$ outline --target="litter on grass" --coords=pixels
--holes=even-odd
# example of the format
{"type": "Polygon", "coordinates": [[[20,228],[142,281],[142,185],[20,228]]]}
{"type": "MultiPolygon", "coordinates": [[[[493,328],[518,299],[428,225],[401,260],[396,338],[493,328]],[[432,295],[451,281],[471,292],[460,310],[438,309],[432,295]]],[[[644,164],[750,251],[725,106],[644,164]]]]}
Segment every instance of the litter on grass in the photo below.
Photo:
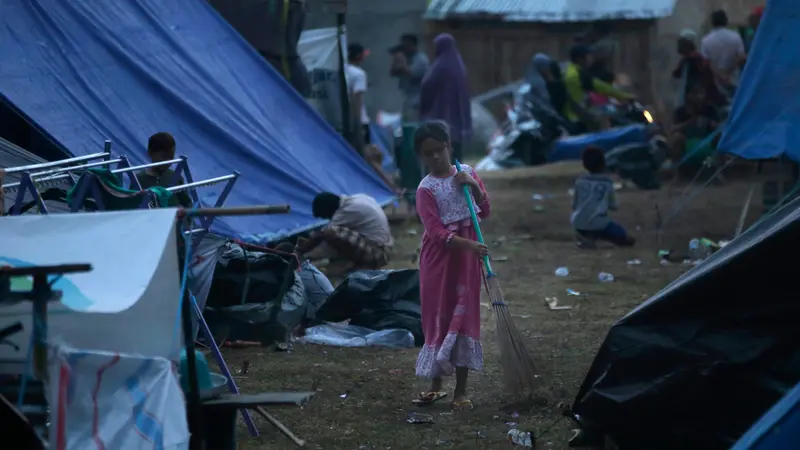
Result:
{"type": "Polygon", "coordinates": [[[434,420],[433,416],[429,414],[424,414],[413,412],[409,412],[405,422],[412,424],[433,424],[434,420]]]}
{"type": "Polygon", "coordinates": [[[570,310],[574,307],[570,306],[562,306],[558,305],[558,299],[555,297],[546,297],[545,299],[545,303],[551,311],[568,310],[570,310]]]}

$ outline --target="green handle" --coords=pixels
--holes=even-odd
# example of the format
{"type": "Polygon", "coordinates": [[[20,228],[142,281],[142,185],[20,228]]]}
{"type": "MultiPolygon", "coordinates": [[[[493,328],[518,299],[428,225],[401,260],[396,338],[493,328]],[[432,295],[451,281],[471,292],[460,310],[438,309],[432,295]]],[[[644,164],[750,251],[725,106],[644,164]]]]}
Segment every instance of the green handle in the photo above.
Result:
{"type": "MultiPolygon", "coordinates": [[[[475,229],[477,237],[479,243],[485,244],[484,240],[475,209],[470,192],[469,187],[465,185],[463,188],[464,195],[469,209],[473,225],[475,229]]],[[[488,256],[484,256],[483,260],[487,273],[487,277],[494,276],[488,256]]],[[[458,172],[462,172],[460,161],[455,161],[455,166],[458,172]]]]}

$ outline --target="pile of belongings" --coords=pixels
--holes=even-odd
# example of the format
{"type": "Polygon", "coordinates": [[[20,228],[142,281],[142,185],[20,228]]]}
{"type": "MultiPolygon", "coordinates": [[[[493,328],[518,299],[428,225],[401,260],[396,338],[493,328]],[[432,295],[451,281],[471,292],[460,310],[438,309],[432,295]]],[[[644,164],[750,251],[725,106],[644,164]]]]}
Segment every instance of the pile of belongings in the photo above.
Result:
{"type": "Polygon", "coordinates": [[[294,257],[276,254],[250,251],[235,243],[228,243],[216,266],[204,309],[204,317],[216,340],[260,342],[265,345],[277,342],[288,342],[293,332],[303,328],[333,323],[346,322],[352,326],[372,330],[405,330],[412,335],[415,346],[423,343],[419,294],[419,275],[417,270],[382,270],[354,272],[335,289],[327,277],[309,261],[299,264],[294,257]]]}

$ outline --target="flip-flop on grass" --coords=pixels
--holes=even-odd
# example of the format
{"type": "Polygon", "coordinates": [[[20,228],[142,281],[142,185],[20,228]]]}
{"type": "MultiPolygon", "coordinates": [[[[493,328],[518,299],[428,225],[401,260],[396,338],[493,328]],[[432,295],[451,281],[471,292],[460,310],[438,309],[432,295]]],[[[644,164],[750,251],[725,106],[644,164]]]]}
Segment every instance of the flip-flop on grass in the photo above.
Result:
{"type": "Polygon", "coordinates": [[[418,406],[427,406],[436,402],[447,396],[447,392],[422,392],[418,398],[412,400],[412,403],[418,406]]]}

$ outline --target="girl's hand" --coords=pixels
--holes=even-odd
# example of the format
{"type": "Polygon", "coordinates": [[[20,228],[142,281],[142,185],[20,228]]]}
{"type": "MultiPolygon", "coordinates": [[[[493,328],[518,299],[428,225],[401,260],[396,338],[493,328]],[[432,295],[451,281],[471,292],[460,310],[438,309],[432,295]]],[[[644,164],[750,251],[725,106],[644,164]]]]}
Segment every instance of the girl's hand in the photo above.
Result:
{"type": "Polygon", "coordinates": [[[455,182],[460,186],[468,186],[472,188],[478,188],[479,186],[476,180],[467,173],[462,171],[457,173],[454,178],[455,182]]]}
{"type": "Polygon", "coordinates": [[[489,247],[476,241],[471,241],[470,245],[469,250],[477,255],[481,257],[488,256],[489,254],[489,247]]]}

